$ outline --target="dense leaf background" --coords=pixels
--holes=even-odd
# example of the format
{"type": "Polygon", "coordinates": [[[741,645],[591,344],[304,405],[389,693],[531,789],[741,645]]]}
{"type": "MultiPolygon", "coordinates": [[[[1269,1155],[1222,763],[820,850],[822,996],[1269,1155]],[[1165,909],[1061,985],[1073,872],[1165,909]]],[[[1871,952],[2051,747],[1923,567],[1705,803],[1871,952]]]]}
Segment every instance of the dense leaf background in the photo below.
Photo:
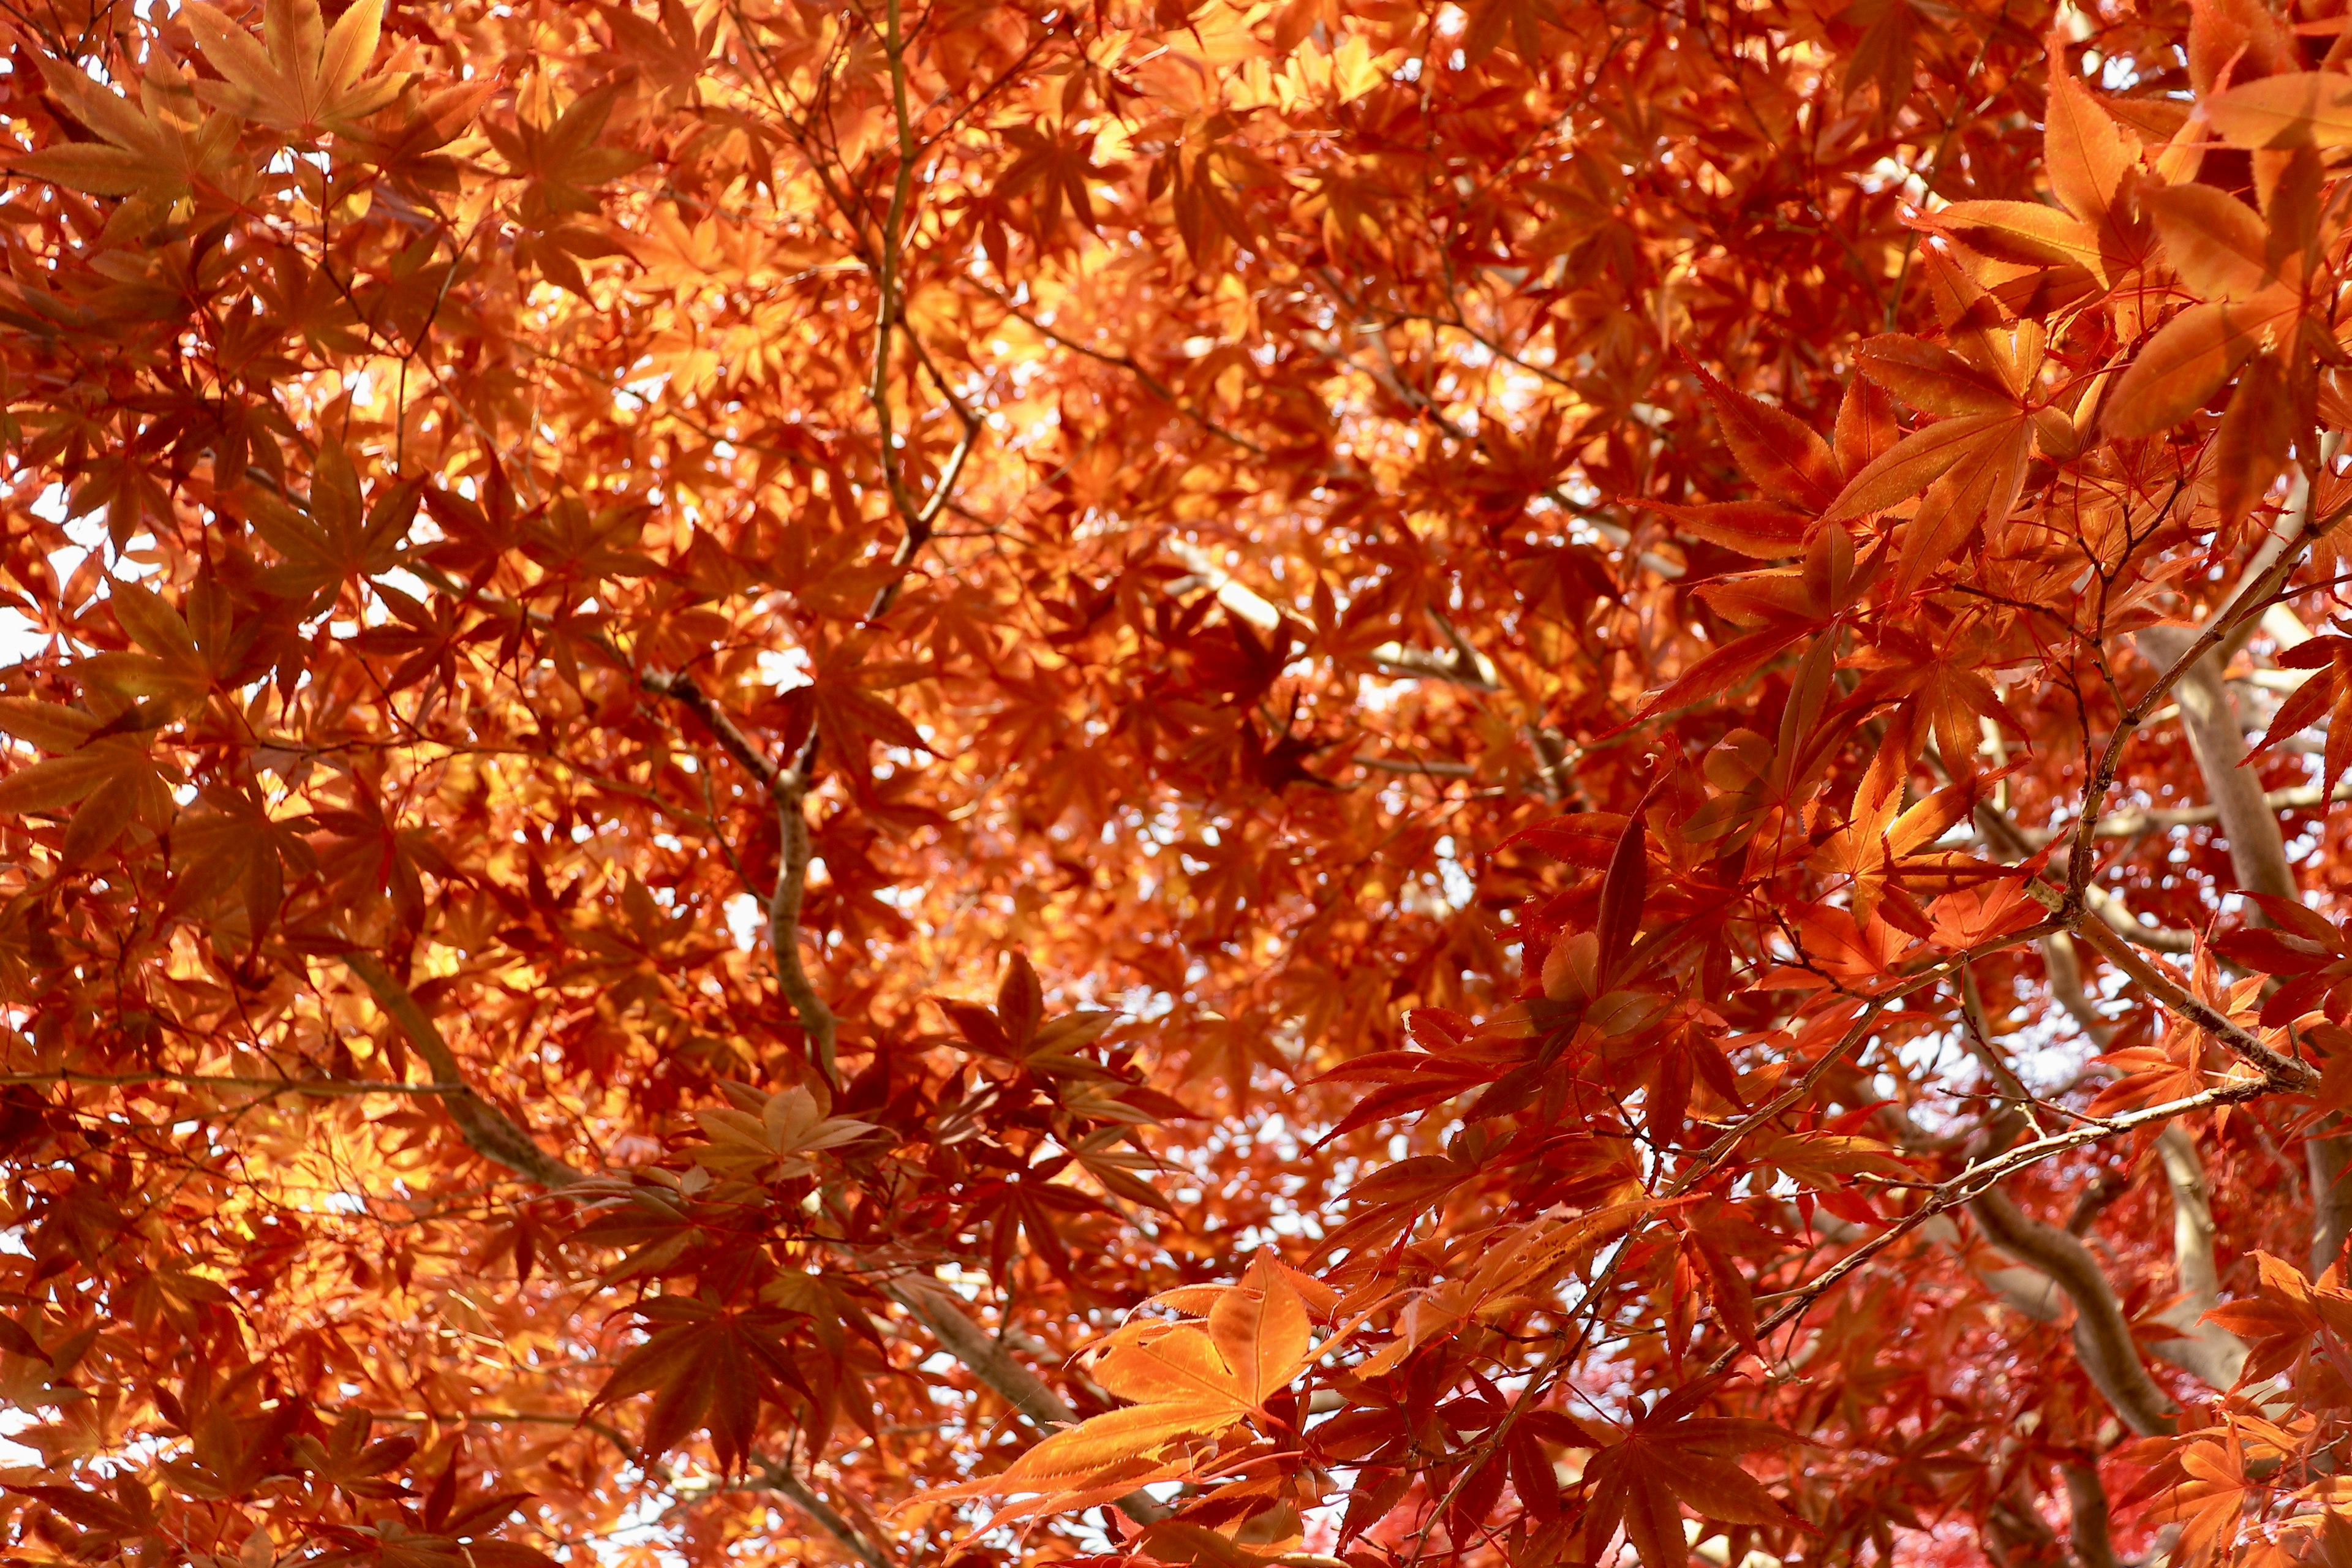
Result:
{"type": "Polygon", "coordinates": [[[2352,1300],[2341,1253],[2352,1217],[2352,852],[2336,801],[2352,751],[2352,638],[2343,605],[2352,15],[2339,0],[671,0],[10,1],[0,27],[0,1482],[6,1560],[222,1568],[1088,1563],[1280,1568],[1813,1563],[2352,1563],[2352,1300]]]}

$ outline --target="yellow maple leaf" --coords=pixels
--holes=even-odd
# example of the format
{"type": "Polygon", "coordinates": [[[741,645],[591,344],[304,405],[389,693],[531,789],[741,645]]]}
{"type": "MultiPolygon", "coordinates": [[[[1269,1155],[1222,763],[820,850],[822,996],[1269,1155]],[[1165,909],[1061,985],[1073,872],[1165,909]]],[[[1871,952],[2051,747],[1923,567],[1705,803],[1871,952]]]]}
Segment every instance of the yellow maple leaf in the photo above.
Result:
{"type": "Polygon", "coordinates": [[[1029,1500],[1000,1511],[996,1521],[1091,1507],[1155,1481],[1182,1479],[1192,1472],[1192,1444],[1211,1442],[1263,1411],[1266,1400],[1290,1384],[1319,1354],[1306,1303],[1279,1267],[1261,1257],[1238,1286],[1215,1292],[1205,1323],[1151,1321],[1117,1330],[1094,1372],[1105,1390],[1133,1402],[1050,1436],[996,1475],[923,1496],[926,1503],[961,1498],[1027,1495],[1029,1500]]]}
{"type": "Polygon", "coordinates": [[[407,72],[386,72],[362,79],[376,51],[384,7],[383,0],[358,0],[327,29],[316,0],[268,0],[261,42],[204,0],[189,0],[181,10],[205,58],[226,79],[198,83],[198,90],[209,102],[255,122],[310,138],[326,130],[350,134],[358,121],[392,103],[407,82],[407,72]]]}
{"type": "Polygon", "coordinates": [[[192,184],[214,171],[236,139],[236,124],[231,119],[198,112],[187,83],[167,58],[159,56],[151,64],[137,101],[105,88],[71,64],[47,58],[39,62],[45,86],[74,119],[101,140],[69,142],[6,156],[7,168],[94,195],[142,196],[165,204],[187,194],[192,184]]]}

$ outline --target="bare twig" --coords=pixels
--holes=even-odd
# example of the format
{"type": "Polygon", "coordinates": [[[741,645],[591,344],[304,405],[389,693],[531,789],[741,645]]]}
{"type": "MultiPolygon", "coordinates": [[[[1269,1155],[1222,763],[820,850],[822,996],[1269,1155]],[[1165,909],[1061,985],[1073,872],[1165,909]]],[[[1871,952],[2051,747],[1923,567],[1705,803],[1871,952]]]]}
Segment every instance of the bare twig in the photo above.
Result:
{"type": "MultiPolygon", "coordinates": [[[[2280,1085],[2267,1079],[2240,1079],[2210,1088],[2195,1094],[2105,1118],[2084,1118],[2076,1125],[1978,1161],[1933,1189],[1920,1206],[1857,1247],[1789,1296],[1759,1324],[1759,1336],[1773,1333],[1797,1319],[1831,1289],[1868,1266],[1879,1254],[1950,1209],[1965,1205],[2007,1176],[2063,1153],[2213,1107],[2249,1101],[2280,1091],[2280,1085]]],[[[1710,1376],[1724,1373],[1747,1351],[1736,1343],[1722,1352],[1709,1368],[1710,1376]]]]}

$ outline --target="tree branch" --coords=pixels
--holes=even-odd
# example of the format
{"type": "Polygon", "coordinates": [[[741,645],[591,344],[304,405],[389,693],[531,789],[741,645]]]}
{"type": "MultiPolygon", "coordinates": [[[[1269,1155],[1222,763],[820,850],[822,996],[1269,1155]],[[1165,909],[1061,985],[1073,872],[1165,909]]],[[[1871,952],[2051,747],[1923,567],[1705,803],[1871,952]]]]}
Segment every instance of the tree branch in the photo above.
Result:
{"type": "Polygon", "coordinates": [[[2173,1202],[2176,1272],[2182,1299],[2156,1318],[2180,1331],[2181,1339],[2158,1344],[2156,1352],[2190,1372],[2219,1391],[2231,1388],[2240,1380],[2249,1349],[2233,1332],[2200,1319],[2221,1300],[2215,1254],[2216,1232],[2204,1171],[2192,1136],[2177,1122],[2163,1129],[2156,1142],[2173,1202]]]}
{"type": "Polygon", "coordinates": [[[806,819],[805,798],[810,781],[802,763],[812,757],[816,741],[813,730],[801,761],[787,768],[771,760],[689,676],[648,671],[638,678],[644,689],[677,701],[695,714],[728,753],[763,784],[773,801],[779,818],[778,879],[767,908],[771,943],[780,987],[808,1038],[810,1062],[827,1084],[837,1088],[837,1020],[808,975],[800,950],[800,920],[813,847],[806,819]]]}
{"type": "MultiPolygon", "coordinates": [[[[2095,835],[2100,838],[2123,838],[2184,826],[2209,825],[2221,820],[2220,806],[2210,803],[2200,806],[2137,810],[2104,818],[2095,835]]],[[[2308,808],[2325,804],[2352,802],[2352,778],[2339,783],[2332,793],[2324,795],[2318,785],[2298,785],[2270,792],[2263,797],[2264,806],[2272,812],[2308,808]]]]}
{"type": "MultiPolygon", "coordinates": [[[[1772,1334],[1809,1310],[1825,1292],[1864,1268],[1888,1247],[1954,1208],[1967,1205],[2004,1177],[2069,1151],[2216,1106],[2247,1102],[2280,1091],[2282,1086],[2271,1079],[2244,1079],[2211,1087],[2198,1093],[2105,1118],[2085,1118],[2076,1125],[1977,1161],[1930,1191],[1920,1206],[1886,1227],[1788,1296],[1758,1327],[1759,1337],[1772,1334]]],[[[1722,1352],[1709,1367],[1708,1375],[1721,1375],[1747,1351],[1736,1343],[1722,1352]]]]}
{"type": "Polygon", "coordinates": [[[2085,1461],[2069,1461],[2061,1467],[2069,1499],[2071,1518],[2071,1548],[2081,1568],[2117,1568],[2110,1531],[2109,1504],[2095,1464],[2085,1461]]]}
{"type": "MultiPolygon", "coordinates": [[[[344,954],[345,965],[362,980],[441,1080],[454,1088],[441,1097],[466,1143],[487,1160],[543,1186],[559,1191],[588,1180],[587,1175],[541,1149],[530,1133],[465,1086],[463,1073],[437,1028],[405,987],[396,983],[372,954],[354,950],[344,954]]],[[[975,1322],[950,1291],[920,1275],[904,1272],[884,1279],[883,1289],[933,1334],[941,1347],[1042,1431],[1049,1432],[1077,1421],[1073,1409],[975,1322]]],[[[1139,1521],[1164,1517],[1166,1510],[1139,1492],[1118,1505],[1139,1521]]]]}
{"type": "MultiPolygon", "coordinates": [[[[2164,668],[2149,689],[2124,711],[2086,784],[2068,868],[2067,900],[2070,906],[2080,902],[2094,864],[2090,851],[2103,814],[2105,793],[2113,784],[2126,745],[2166,696],[2206,655],[2242,626],[2257,618],[2290,575],[2304,553],[2301,548],[2285,549],[2271,565],[2244,582],[2222,611],[2210,617],[2164,668]]],[[[2326,526],[2306,531],[2299,544],[2305,545],[2327,531],[2326,526]]],[[[2150,648],[2176,645],[2160,637],[2150,648]]],[[[2216,803],[2226,805],[2218,788],[2214,789],[2216,803]]]]}
{"type": "Polygon", "coordinates": [[[2257,775],[2247,766],[2244,736],[2216,662],[2210,653],[2190,659],[2189,652],[2201,639],[2180,628],[2151,627],[2137,635],[2138,645],[2160,668],[2185,665],[2175,688],[2183,728],[2225,835],[2233,869],[2242,888],[2270,896],[2294,900],[2300,895],[2275,812],[2270,805],[2257,775]]]}
{"type": "MultiPolygon", "coordinates": [[[[2137,944],[2156,951],[2185,953],[2194,952],[2195,941],[2191,934],[2142,923],[2120,897],[2086,880],[2081,889],[2083,903],[2113,931],[2137,944]]],[[[1999,805],[1989,800],[1978,803],[1974,816],[1984,837],[2004,856],[2014,861],[2024,861],[2043,847],[2046,838],[2018,826],[1999,805]]],[[[2042,901],[2053,908],[2063,907],[2053,894],[2042,901]]]]}
{"type": "MultiPolygon", "coordinates": [[[[883,1285],[887,1292],[934,1334],[940,1343],[1040,1430],[1047,1432],[1076,1425],[1080,1419],[1073,1408],[968,1315],[954,1294],[936,1280],[913,1272],[893,1276],[883,1285]]],[[[1139,1524],[1166,1518],[1171,1510],[1139,1490],[1118,1500],[1115,1506],[1139,1524]]]]}
{"type": "Polygon", "coordinates": [[[151,1070],[119,1074],[98,1074],[62,1069],[56,1071],[0,1074],[0,1087],[32,1086],[133,1087],[161,1083],[176,1087],[247,1089],[326,1098],[383,1095],[431,1097],[471,1094],[471,1090],[462,1083],[438,1081],[423,1083],[322,1078],[306,1079],[252,1077],[151,1070]]]}
{"type": "Polygon", "coordinates": [[[2137,953],[2097,921],[2079,925],[2075,933],[2146,989],[2168,1009],[2192,1021],[2216,1037],[2225,1048],[2262,1072],[2273,1086],[2295,1089],[2316,1088],[2316,1073],[2301,1059],[2284,1056],[2186,989],[2162,967],[2137,953]]]}
{"type": "Polygon", "coordinates": [[[2174,1405],[2148,1374],[2133,1342],[2129,1324],[2110,1283],[2084,1244],[2067,1232],[2026,1215],[1997,1189],[1988,1189],[1967,1205],[1980,1228],[1995,1247],[2046,1273],[2071,1299],[2076,1310],[2074,1341],[2085,1373],[2126,1426],[2142,1436],[2170,1433],[2174,1405]]]}
{"type": "Polygon", "coordinates": [[[2305,1156],[2314,1214],[2310,1274],[2315,1280],[2342,1256],[2348,1235],[2352,1235],[2352,1184],[2346,1181],[2347,1165],[2352,1165],[2352,1140],[2342,1134],[2340,1119],[2332,1119],[2326,1124],[2339,1130],[2329,1133],[2315,1132],[2306,1142],[2305,1156]]]}
{"type": "Polygon", "coordinates": [[[467,1086],[462,1070],[436,1026],[405,986],[395,980],[372,954],[355,949],[341,955],[346,967],[367,985],[386,1015],[396,1023],[441,1083],[460,1085],[457,1091],[441,1095],[441,1101],[467,1145],[488,1160],[543,1186],[558,1190],[586,1179],[584,1174],[542,1150],[530,1133],[467,1086]]]}
{"type": "Polygon", "coordinates": [[[762,1465],[759,1479],[765,1486],[784,1497],[819,1526],[846,1552],[867,1568],[893,1568],[890,1557],[781,1462],[770,1461],[762,1465]]]}

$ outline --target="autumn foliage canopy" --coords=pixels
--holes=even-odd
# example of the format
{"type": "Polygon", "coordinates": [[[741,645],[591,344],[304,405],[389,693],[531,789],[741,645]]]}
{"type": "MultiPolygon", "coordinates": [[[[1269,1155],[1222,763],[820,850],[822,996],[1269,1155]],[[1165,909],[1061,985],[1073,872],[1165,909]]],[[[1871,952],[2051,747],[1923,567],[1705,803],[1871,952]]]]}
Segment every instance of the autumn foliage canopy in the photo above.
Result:
{"type": "Polygon", "coordinates": [[[1812,1563],[2352,1564],[2352,9],[2339,0],[7,0],[0,47],[0,1558],[162,1568],[681,1568],[813,1562],[875,1568],[1549,1568],[1812,1563]]]}

